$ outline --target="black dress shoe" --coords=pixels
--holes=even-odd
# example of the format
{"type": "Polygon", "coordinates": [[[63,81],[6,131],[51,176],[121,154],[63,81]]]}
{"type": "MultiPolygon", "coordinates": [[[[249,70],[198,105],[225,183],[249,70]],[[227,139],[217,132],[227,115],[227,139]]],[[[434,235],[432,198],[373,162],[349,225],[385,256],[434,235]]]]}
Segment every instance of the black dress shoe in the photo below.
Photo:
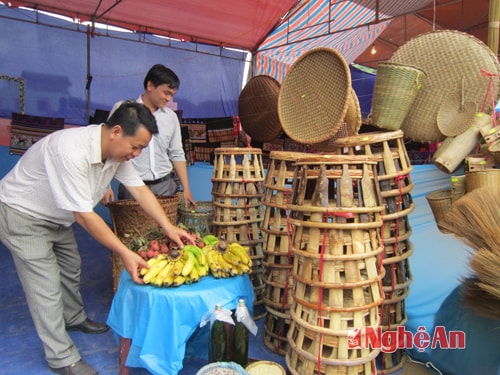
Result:
{"type": "Polygon", "coordinates": [[[56,368],[48,367],[52,372],[63,375],[99,375],[98,372],[89,365],[81,359],[80,360],[68,366],[60,368],[56,368]]]}
{"type": "Polygon", "coordinates": [[[110,327],[106,324],[93,321],[88,318],[86,320],[79,324],[78,325],[68,326],[65,328],[69,331],[79,331],[90,334],[99,334],[108,331],[110,327]]]}

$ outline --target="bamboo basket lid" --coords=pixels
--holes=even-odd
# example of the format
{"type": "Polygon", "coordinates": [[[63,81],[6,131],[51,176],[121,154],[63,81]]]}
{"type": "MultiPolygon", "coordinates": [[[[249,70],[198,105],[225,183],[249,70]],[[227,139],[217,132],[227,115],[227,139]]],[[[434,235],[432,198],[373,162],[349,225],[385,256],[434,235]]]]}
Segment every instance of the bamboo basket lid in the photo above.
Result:
{"type": "Polygon", "coordinates": [[[279,136],[282,130],[282,127],[279,119],[277,106],[280,87],[279,83],[274,78],[263,75],[259,75],[250,79],[245,86],[240,94],[238,102],[238,110],[242,128],[251,138],[261,142],[267,142],[272,140],[279,136]]]}
{"type": "Polygon", "coordinates": [[[282,84],[278,98],[278,113],[284,132],[294,141],[305,144],[318,143],[327,140],[335,135],[341,126],[347,111],[349,94],[351,94],[351,78],[348,64],[340,54],[333,49],[325,48],[315,48],[299,57],[291,67],[282,84]]]}
{"type": "MultiPolygon", "coordinates": [[[[407,137],[415,142],[429,143],[443,140],[445,136],[441,133],[437,124],[438,112],[443,101],[449,94],[457,90],[457,83],[464,79],[464,102],[470,102],[481,108],[489,87],[489,79],[481,74],[481,68],[493,74],[500,74],[500,65],[495,55],[486,45],[474,36],[459,31],[443,30],[426,33],[412,39],[403,45],[395,52],[389,61],[400,63],[415,65],[424,69],[427,74],[426,84],[416,98],[401,127],[407,137]]],[[[495,102],[500,98],[500,80],[493,80],[493,87],[495,102]]],[[[485,112],[491,111],[491,100],[487,100],[485,112]]]]}

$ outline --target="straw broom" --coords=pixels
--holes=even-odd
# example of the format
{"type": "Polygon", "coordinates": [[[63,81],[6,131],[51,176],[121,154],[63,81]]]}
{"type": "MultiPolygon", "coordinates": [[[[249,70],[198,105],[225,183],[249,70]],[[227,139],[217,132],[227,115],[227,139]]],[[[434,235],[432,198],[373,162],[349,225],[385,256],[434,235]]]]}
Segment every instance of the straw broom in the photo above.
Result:
{"type": "Polygon", "coordinates": [[[472,308],[477,314],[495,319],[500,320],[500,241],[498,241],[498,233],[500,233],[500,196],[496,190],[486,187],[475,189],[455,202],[448,214],[446,223],[442,224],[447,230],[455,235],[474,250],[469,262],[473,275],[463,279],[463,291],[462,295],[465,304],[472,308]]]}

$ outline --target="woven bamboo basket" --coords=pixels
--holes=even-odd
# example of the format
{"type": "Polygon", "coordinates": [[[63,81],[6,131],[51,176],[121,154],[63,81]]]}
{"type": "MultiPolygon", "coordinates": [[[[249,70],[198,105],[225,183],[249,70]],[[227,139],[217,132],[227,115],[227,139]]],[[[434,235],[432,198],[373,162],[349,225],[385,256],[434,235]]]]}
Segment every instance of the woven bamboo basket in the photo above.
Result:
{"type": "MultiPolygon", "coordinates": [[[[348,343],[350,332],[349,328],[353,323],[343,318],[341,314],[337,316],[324,312],[319,316],[315,315],[311,317],[323,322],[323,326],[309,322],[292,312],[292,319],[287,338],[290,347],[285,357],[287,366],[291,374],[298,375],[317,375],[330,373],[367,375],[375,373],[375,358],[381,353],[379,349],[366,348],[362,347],[356,348],[351,348],[348,343]]],[[[375,323],[374,327],[378,327],[378,308],[366,313],[375,323]]],[[[364,333],[360,339],[364,341],[364,333]]]]}
{"type": "Polygon", "coordinates": [[[179,205],[178,212],[178,222],[183,224],[189,228],[199,232],[201,236],[207,235],[212,233],[213,229],[212,222],[213,224],[213,214],[212,201],[200,201],[196,203],[196,210],[194,210],[187,208],[183,205],[179,205]]]}
{"type": "Polygon", "coordinates": [[[386,62],[378,63],[376,78],[372,100],[372,125],[381,128],[391,130],[395,130],[400,128],[418,94],[425,83],[427,76],[426,72],[420,67],[398,63],[386,62]]]}
{"type": "MultiPolygon", "coordinates": [[[[424,143],[442,141],[445,137],[439,129],[437,122],[439,110],[445,98],[460,89],[457,84],[463,81],[464,89],[463,103],[473,103],[480,109],[489,87],[489,80],[481,74],[481,68],[493,74],[500,74],[500,65],[496,56],[488,46],[472,35],[463,32],[448,30],[437,30],[417,36],[398,48],[388,62],[416,65],[425,70],[427,77],[424,87],[414,101],[401,127],[406,137],[414,141],[424,143]]],[[[500,80],[494,80],[492,89],[496,104],[500,96],[500,80]]],[[[488,113],[492,111],[491,101],[488,102],[484,111],[488,113]]]]}
{"type": "Polygon", "coordinates": [[[257,361],[247,366],[245,370],[248,374],[253,375],[286,375],[285,369],[278,363],[270,361],[257,361]]]}
{"type": "Polygon", "coordinates": [[[410,240],[412,234],[412,230],[408,230],[403,234],[395,235],[392,237],[388,237],[384,236],[384,254],[383,263],[389,263],[400,260],[398,258],[404,257],[407,252],[412,252],[413,246],[412,242],[410,240]]]}
{"type": "Polygon", "coordinates": [[[290,68],[281,86],[278,99],[278,114],[284,131],[293,141],[306,144],[317,143],[328,140],[336,134],[345,118],[349,102],[348,98],[351,91],[351,79],[349,67],[344,58],[335,50],[327,48],[315,48],[301,55],[290,68]]]}
{"type": "Polygon", "coordinates": [[[491,189],[492,193],[498,194],[500,191],[500,169],[488,169],[490,170],[471,171],[465,173],[466,192],[469,193],[474,190],[482,187],[486,187],[491,189]]]}
{"type": "Polygon", "coordinates": [[[240,94],[238,102],[238,110],[239,116],[243,130],[253,139],[257,141],[264,142],[270,141],[276,138],[280,135],[282,128],[278,114],[277,109],[278,96],[280,88],[280,84],[272,77],[263,75],[259,75],[251,78],[246,84],[240,94]]]}
{"type": "Polygon", "coordinates": [[[443,228],[442,224],[446,223],[448,214],[451,208],[451,189],[441,189],[428,193],[426,196],[426,200],[427,200],[435,219],[436,224],[439,230],[444,233],[449,233],[443,228]]]}
{"type": "Polygon", "coordinates": [[[452,176],[451,179],[451,202],[452,204],[465,194],[466,190],[466,178],[465,174],[460,176],[452,176]]]}
{"type": "Polygon", "coordinates": [[[384,275],[380,257],[383,250],[380,232],[382,224],[380,214],[383,210],[376,177],[376,157],[364,155],[320,155],[297,159],[295,170],[291,201],[287,206],[291,213],[289,220],[294,227],[292,242],[292,252],[294,256],[293,276],[294,280],[293,303],[290,310],[291,322],[287,336],[289,347],[285,358],[292,374],[313,374],[316,367],[319,373],[330,373],[334,368],[340,373],[369,374],[374,369],[373,360],[378,354],[378,350],[350,348],[348,344],[349,329],[379,326],[379,307],[383,300],[381,281],[384,275]]]}
{"type": "Polygon", "coordinates": [[[280,355],[285,355],[288,347],[287,336],[286,338],[290,325],[290,312],[282,313],[273,309],[266,303],[266,308],[268,313],[265,318],[264,325],[264,343],[267,348],[280,355]]]}
{"type": "Polygon", "coordinates": [[[262,247],[263,241],[263,233],[261,227],[264,216],[264,208],[262,202],[264,194],[263,184],[265,171],[263,165],[261,149],[253,148],[216,148],[212,180],[213,234],[220,238],[224,238],[228,242],[236,242],[249,247],[249,254],[252,259],[252,271],[250,275],[255,295],[254,302],[254,320],[263,318],[266,314],[263,298],[265,285],[262,279],[263,267],[262,260],[264,256],[262,247]]]}
{"type": "Polygon", "coordinates": [[[264,343],[271,350],[282,355],[286,354],[287,342],[286,336],[290,322],[290,315],[289,311],[292,301],[291,292],[294,284],[291,275],[293,264],[293,256],[289,245],[292,233],[292,228],[287,221],[287,204],[290,198],[295,164],[297,158],[311,156],[307,153],[280,151],[272,151],[269,156],[269,165],[264,182],[265,196],[263,202],[265,206],[265,214],[262,229],[264,236],[263,250],[264,254],[263,263],[264,267],[263,280],[266,285],[264,296],[264,301],[267,312],[265,322],[264,343]]]}
{"type": "Polygon", "coordinates": [[[382,282],[384,294],[384,300],[380,306],[381,312],[381,325],[384,331],[393,329],[398,325],[405,325],[407,317],[404,302],[409,293],[409,287],[413,280],[410,268],[409,256],[397,262],[387,263],[383,265],[385,272],[382,282]]]}
{"type": "MultiPolygon", "coordinates": [[[[404,133],[400,130],[376,132],[365,133],[355,136],[340,138],[336,140],[337,153],[344,155],[372,155],[377,157],[377,178],[385,208],[384,215],[391,214],[395,214],[401,211],[410,209],[412,206],[412,201],[411,192],[414,186],[412,182],[410,174],[412,167],[403,139],[404,133]]],[[[391,218],[385,217],[386,221],[391,218]]]]}
{"type": "MultiPolygon", "coordinates": [[[[126,234],[145,235],[150,229],[159,228],[158,224],[151,218],[146,213],[135,200],[121,200],[108,204],[114,232],[123,242],[126,234]]],[[[180,198],[178,194],[174,196],[164,196],[156,198],[164,209],[171,222],[177,224],[178,207],[180,198]]],[[[120,275],[124,267],[122,260],[118,255],[112,253],[112,266],[113,290],[116,291],[118,286],[120,275]]]]}

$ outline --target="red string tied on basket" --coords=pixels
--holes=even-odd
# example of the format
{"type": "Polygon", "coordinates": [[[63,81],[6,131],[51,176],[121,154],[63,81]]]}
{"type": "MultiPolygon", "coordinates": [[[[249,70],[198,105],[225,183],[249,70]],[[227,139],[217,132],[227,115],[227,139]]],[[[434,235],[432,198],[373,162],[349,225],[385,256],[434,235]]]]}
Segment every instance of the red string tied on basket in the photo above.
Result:
{"type": "Polygon", "coordinates": [[[486,103],[488,98],[488,94],[491,93],[491,99],[493,115],[493,126],[496,127],[496,123],[495,108],[496,104],[495,101],[495,95],[493,87],[493,79],[494,77],[498,77],[498,74],[491,73],[482,68],[481,67],[480,72],[483,76],[484,76],[489,78],[488,87],[483,103],[482,112],[484,112],[486,107],[486,103]]]}

